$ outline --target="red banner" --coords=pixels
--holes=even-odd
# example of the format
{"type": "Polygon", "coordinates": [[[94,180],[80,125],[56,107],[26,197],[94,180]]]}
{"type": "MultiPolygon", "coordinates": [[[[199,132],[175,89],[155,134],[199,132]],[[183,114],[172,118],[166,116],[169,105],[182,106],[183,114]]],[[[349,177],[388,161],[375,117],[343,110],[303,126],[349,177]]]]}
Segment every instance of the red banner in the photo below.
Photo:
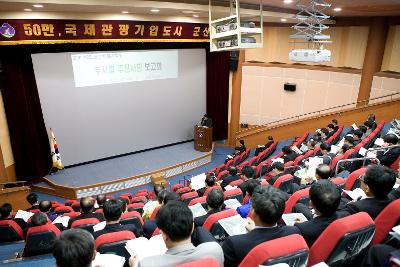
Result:
{"type": "Polygon", "coordinates": [[[209,29],[208,24],[185,23],[175,22],[130,21],[98,20],[94,21],[84,20],[52,20],[45,19],[41,20],[0,20],[0,45],[31,44],[81,43],[116,42],[209,42],[209,29]]]}

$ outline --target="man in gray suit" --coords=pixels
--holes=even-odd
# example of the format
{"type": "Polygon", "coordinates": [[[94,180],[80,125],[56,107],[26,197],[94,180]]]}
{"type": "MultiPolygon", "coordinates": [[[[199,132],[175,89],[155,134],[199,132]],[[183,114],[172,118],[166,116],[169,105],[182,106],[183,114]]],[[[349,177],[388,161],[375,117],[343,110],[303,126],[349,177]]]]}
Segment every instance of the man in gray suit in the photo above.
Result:
{"type": "Polygon", "coordinates": [[[168,267],[200,259],[207,259],[211,258],[217,260],[222,267],[224,264],[224,256],[221,246],[216,242],[209,242],[203,243],[195,247],[191,242],[191,237],[194,227],[193,216],[191,210],[183,203],[179,201],[170,201],[167,205],[160,209],[157,215],[156,220],[157,225],[161,232],[164,241],[168,249],[165,254],[148,257],[138,261],[137,257],[131,257],[128,264],[132,267],[136,266],[141,267],[168,267]]]}

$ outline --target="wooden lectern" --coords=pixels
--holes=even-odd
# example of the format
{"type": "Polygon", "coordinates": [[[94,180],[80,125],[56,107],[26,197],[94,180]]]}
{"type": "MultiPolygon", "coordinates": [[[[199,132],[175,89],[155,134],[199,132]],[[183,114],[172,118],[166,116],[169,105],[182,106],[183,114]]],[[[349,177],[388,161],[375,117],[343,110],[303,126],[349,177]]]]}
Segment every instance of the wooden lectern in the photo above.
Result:
{"type": "Polygon", "coordinates": [[[213,141],[212,134],[212,128],[205,127],[196,125],[194,128],[194,146],[195,150],[205,152],[209,152],[212,148],[212,139],[213,141]]]}

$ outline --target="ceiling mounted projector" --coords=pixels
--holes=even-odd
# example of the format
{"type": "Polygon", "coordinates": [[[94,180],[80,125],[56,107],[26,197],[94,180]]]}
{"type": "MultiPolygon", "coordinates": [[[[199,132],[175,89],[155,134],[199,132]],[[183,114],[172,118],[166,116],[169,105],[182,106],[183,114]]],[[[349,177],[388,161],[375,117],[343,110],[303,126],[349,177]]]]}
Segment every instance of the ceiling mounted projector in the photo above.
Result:
{"type": "Polygon", "coordinates": [[[329,62],[331,58],[331,52],[330,50],[322,49],[318,50],[310,49],[296,49],[289,52],[289,60],[291,61],[304,62],[329,62]]]}

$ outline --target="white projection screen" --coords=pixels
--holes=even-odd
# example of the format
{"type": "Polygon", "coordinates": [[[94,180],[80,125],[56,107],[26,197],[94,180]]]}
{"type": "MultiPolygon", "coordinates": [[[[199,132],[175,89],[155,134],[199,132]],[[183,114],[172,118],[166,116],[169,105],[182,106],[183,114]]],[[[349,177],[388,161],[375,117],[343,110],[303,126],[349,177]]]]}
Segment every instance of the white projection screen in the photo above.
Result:
{"type": "Polygon", "coordinates": [[[47,130],[53,127],[64,165],[68,166],[175,143],[193,139],[193,125],[199,122],[206,109],[206,55],[204,49],[179,49],[175,50],[146,50],[99,52],[31,54],[44,119],[47,130]]]}

